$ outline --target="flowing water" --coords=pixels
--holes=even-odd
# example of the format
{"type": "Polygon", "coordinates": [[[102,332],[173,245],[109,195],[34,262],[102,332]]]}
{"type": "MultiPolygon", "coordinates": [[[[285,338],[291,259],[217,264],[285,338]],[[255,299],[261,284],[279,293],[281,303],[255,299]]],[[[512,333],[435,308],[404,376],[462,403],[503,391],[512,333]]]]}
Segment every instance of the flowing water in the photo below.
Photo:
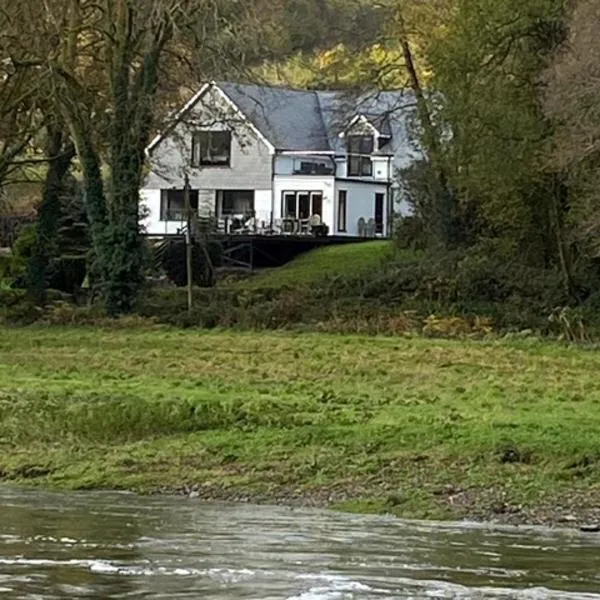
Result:
{"type": "Polygon", "coordinates": [[[0,596],[3,600],[71,598],[102,599],[251,599],[274,600],[419,599],[509,599],[600,600],[600,535],[538,529],[515,529],[486,526],[405,522],[383,517],[361,517],[324,511],[213,504],[179,498],[144,498],[123,494],[61,494],[0,488],[0,596]]]}

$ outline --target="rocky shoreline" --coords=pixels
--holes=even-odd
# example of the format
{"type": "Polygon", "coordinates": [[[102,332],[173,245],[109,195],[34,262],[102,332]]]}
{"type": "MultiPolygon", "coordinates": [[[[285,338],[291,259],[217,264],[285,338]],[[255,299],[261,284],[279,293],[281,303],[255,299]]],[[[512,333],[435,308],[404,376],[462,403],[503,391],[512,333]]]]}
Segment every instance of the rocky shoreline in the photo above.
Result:
{"type": "Polygon", "coordinates": [[[178,488],[157,488],[150,493],[158,495],[173,495],[186,497],[191,501],[202,501],[285,506],[299,508],[320,508],[367,514],[386,514],[401,518],[431,520],[450,520],[522,527],[541,526],[553,528],[574,529],[586,533],[600,533],[600,505],[592,506],[584,504],[581,498],[576,497],[561,505],[541,505],[528,507],[505,504],[500,498],[494,503],[490,504],[488,495],[471,494],[468,500],[464,497],[462,503],[456,501],[457,494],[448,496],[440,504],[440,514],[405,514],[400,506],[395,505],[392,497],[370,498],[352,494],[357,490],[346,490],[322,488],[308,491],[297,488],[280,488],[268,493],[245,489],[226,487],[210,483],[202,484],[184,485],[178,488]]]}

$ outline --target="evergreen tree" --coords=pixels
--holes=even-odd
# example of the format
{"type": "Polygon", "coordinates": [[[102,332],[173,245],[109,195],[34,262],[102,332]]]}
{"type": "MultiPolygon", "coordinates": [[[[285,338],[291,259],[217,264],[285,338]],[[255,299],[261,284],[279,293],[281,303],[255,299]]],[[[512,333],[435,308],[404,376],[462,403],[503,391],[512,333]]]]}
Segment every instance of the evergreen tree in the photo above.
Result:
{"type": "Polygon", "coordinates": [[[32,255],[28,262],[27,273],[27,283],[28,291],[37,304],[45,304],[50,262],[59,255],[58,242],[58,235],[62,211],[61,200],[64,194],[66,177],[69,171],[75,152],[73,145],[60,124],[52,124],[47,127],[47,146],[48,166],[43,189],[41,202],[38,208],[38,220],[36,226],[36,238],[32,255]]]}

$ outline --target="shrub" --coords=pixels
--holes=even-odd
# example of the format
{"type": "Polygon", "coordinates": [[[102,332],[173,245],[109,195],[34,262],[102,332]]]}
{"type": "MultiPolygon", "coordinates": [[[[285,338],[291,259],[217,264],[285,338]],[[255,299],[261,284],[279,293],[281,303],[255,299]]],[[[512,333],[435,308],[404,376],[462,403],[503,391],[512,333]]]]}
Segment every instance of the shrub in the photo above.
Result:
{"type": "Polygon", "coordinates": [[[423,220],[415,216],[406,216],[396,220],[394,228],[394,239],[395,243],[398,248],[414,250],[424,250],[426,246],[426,234],[423,220]]]}
{"type": "Polygon", "coordinates": [[[435,337],[462,337],[466,336],[473,337],[485,337],[493,332],[492,321],[488,318],[477,316],[470,318],[460,317],[456,316],[452,317],[440,317],[431,315],[425,319],[422,331],[424,335],[435,337]]]}
{"type": "Polygon", "coordinates": [[[30,224],[21,228],[12,248],[12,258],[10,262],[9,272],[9,276],[13,278],[17,287],[26,287],[26,272],[28,263],[32,256],[35,248],[37,233],[37,228],[35,224],[30,224]]]}
{"type": "Polygon", "coordinates": [[[30,324],[36,321],[39,317],[41,312],[27,296],[24,290],[7,288],[0,288],[0,322],[7,324],[13,324],[17,325],[30,324]]]}
{"type": "Polygon", "coordinates": [[[97,325],[98,321],[106,319],[107,317],[103,310],[98,306],[87,306],[81,307],[62,300],[58,300],[53,302],[47,306],[41,317],[41,321],[47,324],[54,325],[97,325]]]}
{"type": "MultiPolygon", "coordinates": [[[[209,287],[215,284],[216,276],[215,269],[221,264],[222,254],[222,247],[218,242],[209,241],[203,245],[196,242],[192,249],[192,278],[194,285],[202,287],[209,287]]],[[[186,243],[182,240],[167,241],[160,251],[160,264],[169,279],[178,286],[185,286],[187,282],[186,261],[186,243]]]]}

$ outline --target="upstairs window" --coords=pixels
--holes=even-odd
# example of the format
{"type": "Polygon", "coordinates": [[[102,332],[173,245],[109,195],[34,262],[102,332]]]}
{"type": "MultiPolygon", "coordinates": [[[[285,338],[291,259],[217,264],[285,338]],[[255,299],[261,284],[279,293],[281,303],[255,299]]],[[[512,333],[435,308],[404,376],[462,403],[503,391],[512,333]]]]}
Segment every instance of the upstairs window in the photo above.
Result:
{"type": "Polygon", "coordinates": [[[332,164],[328,164],[323,162],[301,161],[299,168],[295,168],[294,171],[295,173],[305,175],[328,175],[333,174],[334,170],[332,164]]]}
{"type": "Polygon", "coordinates": [[[192,138],[192,167],[211,166],[230,166],[231,156],[231,132],[227,131],[202,131],[194,134],[192,138]]]}
{"type": "Polygon", "coordinates": [[[363,135],[348,135],[347,140],[348,166],[348,176],[368,177],[372,176],[372,168],[371,155],[374,149],[374,143],[373,136],[363,135]]]}

